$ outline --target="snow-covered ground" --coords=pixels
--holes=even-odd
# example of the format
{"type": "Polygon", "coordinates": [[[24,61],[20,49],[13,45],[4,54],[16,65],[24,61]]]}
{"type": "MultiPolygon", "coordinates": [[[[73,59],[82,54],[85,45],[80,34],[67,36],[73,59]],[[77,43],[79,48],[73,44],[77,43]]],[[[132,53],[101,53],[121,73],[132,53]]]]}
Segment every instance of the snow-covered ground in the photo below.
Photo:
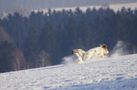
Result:
{"type": "MultiPolygon", "coordinates": [[[[0,74],[0,90],[137,90],[137,54],[133,54],[131,55],[119,56],[113,57],[109,57],[105,59],[92,60],[90,61],[79,64],[70,63],[53,66],[45,67],[41,68],[31,69],[13,72],[3,73],[0,74]]],[[[71,55],[70,57],[66,57],[67,59],[71,59],[71,55]]]]}

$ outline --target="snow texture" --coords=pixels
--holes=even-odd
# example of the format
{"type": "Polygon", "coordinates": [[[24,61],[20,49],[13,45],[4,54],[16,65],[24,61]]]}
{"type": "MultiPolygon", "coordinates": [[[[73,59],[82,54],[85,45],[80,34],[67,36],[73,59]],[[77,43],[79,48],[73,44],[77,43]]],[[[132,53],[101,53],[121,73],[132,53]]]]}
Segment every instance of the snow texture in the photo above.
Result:
{"type": "Polygon", "coordinates": [[[105,59],[96,59],[85,62],[78,64],[76,64],[72,62],[72,58],[71,56],[63,58],[66,60],[70,62],[68,62],[60,65],[45,67],[41,68],[31,69],[13,72],[3,73],[0,74],[0,90],[137,90],[137,54],[133,54],[131,55],[117,56],[109,55],[111,56],[105,59]]]}

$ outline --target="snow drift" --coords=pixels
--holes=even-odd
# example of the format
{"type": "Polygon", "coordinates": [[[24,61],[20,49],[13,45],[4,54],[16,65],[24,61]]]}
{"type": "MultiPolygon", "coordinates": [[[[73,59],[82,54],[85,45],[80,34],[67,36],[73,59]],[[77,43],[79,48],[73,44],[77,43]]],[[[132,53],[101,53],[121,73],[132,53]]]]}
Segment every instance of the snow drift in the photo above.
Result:
{"type": "Polygon", "coordinates": [[[127,48],[128,45],[129,44],[123,41],[117,41],[117,43],[113,49],[110,53],[109,56],[111,57],[115,57],[119,56],[126,55],[130,54],[127,48]]]}

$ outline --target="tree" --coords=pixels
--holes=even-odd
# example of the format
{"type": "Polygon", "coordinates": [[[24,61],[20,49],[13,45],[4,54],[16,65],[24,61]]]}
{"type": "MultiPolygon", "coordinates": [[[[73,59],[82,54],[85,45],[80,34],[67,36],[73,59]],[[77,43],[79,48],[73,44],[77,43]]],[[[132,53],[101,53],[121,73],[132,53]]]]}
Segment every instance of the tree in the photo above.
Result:
{"type": "Polygon", "coordinates": [[[34,11],[30,14],[29,18],[31,26],[32,25],[34,25],[37,30],[40,31],[43,26],[44,26],[45,20],[44,14],[41,10],[41,13],[39,10],[36,14],[34,11]]]}
{"type": "Polygon", "coordinates": [[[13,42],[13,40],[5,30],[1,27],[0,28],[0,42],[6,41],[11,42],[13,42]]]}
{"type": "Polygon", "coordinates": [[[69,47],[67,46],[68,44],[68,35],[67,31],[65,27],[62,23],[59,23],[57,30],[56,34],[57,32],[57,38],[61,48],[60,47],[61,51],[62,52],[64,53],[60,53],[63,58],[64,55],[68,55],[70,52],[69,51],[69,47]]]}
{"type": "Polygon", "coordinates": [[[32,68],[36,67],[36,62],[37,56],[40,50],[38,39],[38,33],[37,29],[33,26],[32,27],[31,26],[28,34],[28,38],[27,36],[25,43],[24,41],[23,50],[23,51],[26,61],[27,62],[29,67],[32,68]]]}
{"type": "Polygon", "coordinates": [[[44,50],[51,55],[51,64],[54,65],[52,64],[57,64],[61,62],[59,59],[60,57],[59,52],[60,54],[60,47],[56,37],[56,33],[52,26],[50,22],[47,22],[43,28],[41,33],[40,34],[39,38],[41,50],[44,50]]]}
{"type": "Polygon", "coordinates": [[[20,50],[18,49],[20,48],[16,48],[14,52],[12,52],[13,57],[14,57],[12,62],[12,66],[13,70],[18,71],[16,70],[21,70],[26,68],[26,63],[23,52],[20,50]]]}
{"type": "Polygon", "coordinates": [[[5,72],[12,71],[13,70],[12,66],[12,62],[14,57],[13,57],[12,53],[15,49],[15,46],[12,42],[4,41],[0,43],[0,72],[5,72]]]}
{"type": "Polygon", "coordinates": [[[81,11],[79,7],[77,8],[76,8],[75,12],[74,12],[76,16],[75,15],[75,20],[78,22],[80,22],[83,17],[83,14],[82,9],[81,11]]]}
{"type": "MultiPolygon", "coordinates": [[[[28,29],[27,26],[25,26],[24,18],[17,12],[15,12],[13,16],[11,16],[7,19],[9,19],[9,21],[6,27],[8,27],[6,30],[14,40],[16,45],[18,45],[18,47],[21,47],[23,43],[25,38],[23,38],[27,36],[28,29]]],[[[4,28],[5,30],[5,27],[4,28]]]]}
{"type": "Polygon", "coordinates": [[[50,59],[50,55],[46,52],[43,50],[43,52],[42,50],[38,56],[37,63],[39,67],[41,67],[50,66],[51,64],[50,59]]]}
{"type": "Polygon", "coordinates": [[[80,41],[78,41],[79,42],[77,46],[80,46],[80,48],[88,49],[94,46],[95,38],[96,38],[94,35],[95,34],[95,31],[93,31],[89,23],[88,23],[87,18],[83,18],[83,20],[79,24],[78,34],[79,34],[80,41]],[[81,42],[82,41],[82,42],[81,42]],[[80,45],[81,45],[81,46],[80,45]]]}
{"type": "Polygon", "coordinates": [[[77,30],[78,25],[75,20],[73,14],[69,14],[71,15],[68,17],[68,23],[66,27],[68,35],[67,39],[68,37],[68,42],[67,47],[69,47],[69,51],[70,51],[75,48],[77,48],[77,37],[78,37],[77,33],[78,29],[77,30]]]}

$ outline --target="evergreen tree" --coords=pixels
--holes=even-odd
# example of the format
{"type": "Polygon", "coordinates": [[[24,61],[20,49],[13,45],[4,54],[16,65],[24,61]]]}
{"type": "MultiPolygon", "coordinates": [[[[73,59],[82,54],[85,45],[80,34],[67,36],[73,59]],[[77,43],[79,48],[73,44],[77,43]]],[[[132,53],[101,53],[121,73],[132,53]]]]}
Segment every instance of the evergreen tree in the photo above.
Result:
{"type": "Polygon", "coordinates": [[[68,35],[67,39],[68,37],[68,43],[67,47],[69,47],[69,51],[70,51],[75,48],[79,48],[77,46],[77,36],[78,38],[77,32],[78,34],[77,29],[78,31],[77,27],[78,27],[73,15],[71,13],[70,16],[68,18],[68,25],[66,27],[68,35]]]}
{"type": "Polygon", "coordinates": [[[58,64],[62,61],[58,60],[60,59],[59,56],[60,58],[59,52],[60,54],[60,49],[59,44],[56,37],[56,33],[51,24],[49,23],[51,22],[47,22],[43,28],[41,33],[40,34],[39,38],[40,44],[41,49],[46,51],[46,52],[50,54],[51,58],[51,63],[52,65],[57,64],[58,64]]]}
{"type": "MultiPolygon", "coordinates": [[[[131,26],[132,24],[130,31],[130,41],[128,42],[132,43],[134,43],[132,44],[136,46],[137,44],[137,40],[134,38],[137,38],[137,15],[136,18],[132,21],[130,22],[132,22],[131,26]]],[[[136,52],[137,52],[137,51],[136,50],[136,52]]]]}
{"type": "Polygon", "coordinates": [[[12,42],[4,41],[2,42],[0,42],[0,72],[5,72],[12,71],[13,70],[12,66],[12,62],[14,57],[13,57],[12,53],[15,49],[15,47],[13,43],[12,42]]]}
{"type": "Polygon", "coordinates": [[[43,20],[46,20],[42,11],[40,12],[41,11],[36,12],[38,13],[32,12],[29,17],[30,25],[36,26],[35,27],[39,32],[41,29],[44,25],[45,21],[43,20]]]}
{"type": "Polygon", "coordinates": [[[80,22],[83,18],[84,15],[83,14],[82,9],[81,11],[79,7],[77,8],[76,9],[74,13],[75,15],[75,20],[78,22],[80,22]]]}
{"type": "Polygon", "coordinates": [[[57,37],[59,44],[61,48],[60,47],[61,51],[62,52],[64,53],[61,53],[62,58],[65,54],[65,56],[69,54],[70,54],[69,47],[66,46],[69,44],[68,41],[68,35],[67,31],[65,27],[62,23],[59,23],[59,25],[57,29],[57,33],[56,31],[57,35],[57,37]]]}
{"type": "MultiPolygon", "coordinates": [[[[115,13],[113,10],[108,8],[106,9],[99,8],[99,9],[94,8],[92,9],[88,8],[84,13],[79,7],[74,10],[76,11],[68,10],[57,11],[49,9],[47,13],[44,14],[42,11],[34,12],[31,13],[29,17],[22,17],[19,13],[15,12],[13,15],[9,14],[7,18],[1,19],[0,20],[0,41],[1,43],[5,41],[11,42],[15,42],[15,45],[20,49],[14,52],[13,53],[13,57],[22,57],[22,60],[26,60],[30,68],[40,66],[44,66],[42,62],[46,63],[46,59],[51,65],[59,64],[61,62],[61,58],[67,55],[71,55],[71,50],[77,48],[81,48],[85,50],[100,45],[98,44],[103,44],[103,43],[108,45],[109,51],[113,48],[117,40],[121,40],[132,43],[133,45],[134,51],[132,52],[137,52],[137,42],[135,38],[137,38],[137,10],[134,10],[123,8],[115,13]],[[24,52],[25,59],[23,59],[23,54],[24,52]],[[30,25],[34,25],[31,28],[30,27],[29,29],[30,25]],[[19,50],[23,49],[23,53],[19,50]],[[19,52],[21,53],[19,54],[15,54],[19,52]],[[36,63],[41,63],[41,65],[36,63]],[[41,57],[41,61],[39,61],[40,59],[41,57]],[[12,38],[14,39],[9,39],[12,38]]],[[[19,69],[18,66],[14,65],[16,67],[13,69],[19,69]]],[[[20,59],[16,59],[17,63],[20,59]]],[[[11,60],[9,57],[9,61],[11,60]]]]}
{"type": "Polygon", "coordinates": [[[95,38],[94,34],[96,32],[94,31],[93,31],[91,27],[86,18],[84,18],[79,25],[78,33],[79,35],[80,40],[77,42],[79,42],[78,45],[83,45],[81,46],[79,47],[82,48],[83,48],[87,50],[88,49],[94,46],[95,38]],[[81,43],[81,41],[82,41],[82,42],[81,43]]]}
{"type": "Polygon", "coordinates": [[[37,29],[33,26],[32,26],[29,31],[28,36],[26,39],[25,43],[24,41],[23,50],[26,61],[28,64],[29,68],[37,67],[37,62],[36,64],[37,59],[37,55],[39,52],[40,51],[38,39],[38,33],[37,29]]]}

